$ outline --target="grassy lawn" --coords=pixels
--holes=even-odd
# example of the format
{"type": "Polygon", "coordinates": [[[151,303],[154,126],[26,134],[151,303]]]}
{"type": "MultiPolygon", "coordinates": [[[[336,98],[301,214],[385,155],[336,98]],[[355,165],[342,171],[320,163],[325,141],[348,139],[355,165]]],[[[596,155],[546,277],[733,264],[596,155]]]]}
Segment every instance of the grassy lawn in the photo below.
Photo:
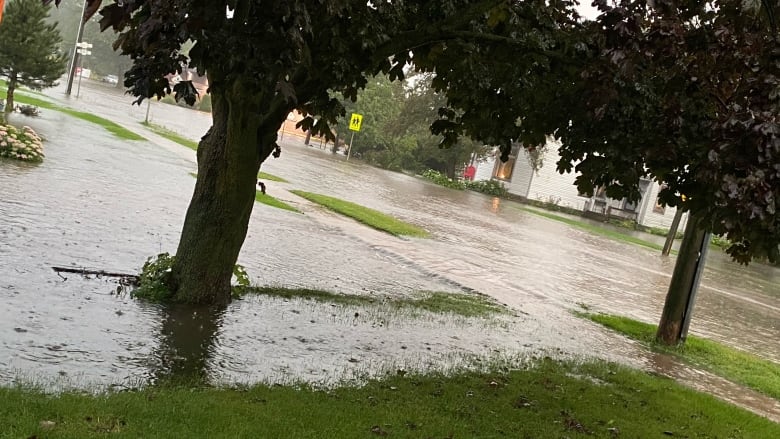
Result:
{"type": "MultiPolygon", "coordinates": [[[[294,207],[288,204],[269,195],[265,194],[258,190],[255,196],[255,201],[264,204],[277,208],[298,213],[303,213],[294,207]]],[[[190,175],[195,178],[197,178],[197,174],[191,172],[190,175]]]]}
{"type": "MultiPolygon", "coordinates": [[[[17,103],[36,106],[42,108],[61,112],[69,115],[101,126],[114,135],[119,138],[129,140],[146,140],[145,138],[113,122],[90,113],[78,111],[68,108],[40,99],[19,94],[15,94],[14,98],[17,103]]],[[[5,90],[3,90],[3,98],[5,98],[5,90]]]]}
{"type": "Polygon", "coordinates": [[[642,342],[652,349],[674,355],[687,362],[710,371],[729,380],[749,387],[774,398],[780,400],[780,364],[760,358],[752,354],[728,347],[713,341],[689,335],[684,346],[680,347],[669,347],[655,342],[655,337],[657,326],[641,322],[625,317],[602,314],[583,313],[581,315],[629,337],[642,342]]]}
{"type": "Polygon", "coordinates": [[[254,294],[267,295],[289,299],[298,298],[323,302],[347,305],[366,306],[381,303],[390,305],[399,308],[418,309],[436,313],[448,313],[460,315],[466,317],[486,317],[497,314],[509,314],[510,310],[496,302],[487,296],[476,294],[460,294],[440,292],[420,292],[420,298],[414,298],[372,297],[373,296],[339,294],[321,290],[280,288],[274,287],[252,287],[244,290],[243,294],[254,294]]]}
{"type": "Polygon", "coordinates": [[[286,179],[270,174],[261,171],[261,172],[258,173],[258,179],[272,181],[285,183],[289,183],[286,179]]]}
{"type": "Polygon", "coordinates": [[[406,223],[378,211],[364,207],[354,203],[328,196],[297,190],[291,192],[308,200],[321,205],[333,211],[354,219],[370,227],[398,236],[428,237],[429,233],[423,229],[412,224],[406,223]]]}
{"type": "Polygon", "coordinates": [[[684,388],[670,380],[603,363],[575,364],[544,361],[526,369],[507,372],[464,372],[453,376],[398,374],[361,386],[319,390],[303,386],[257,386],[249,388],[221,389],[206,387],[155,387],[140,391],[121,392],[98,396],[69,393],[51,396],[20,388],[0,388],[0,438],[252,438],[362,438],[385,437],[412,438],[651,438],[674,437],[723,438],[780,438],[780,425],[700,393],[684,388]]]}
{"type": "Polygon", "coordinates": [[[256,191],[255,199],[257,202],[281,209],[298,213],[302,213],[299,210],[292,206],[267,194],[263,194],[261,191],[256,191]]]}
{"type": "MultiPolygon", "coordinates": [[[[642,246],[656,250],[662,250],[663,246],[652,242],[647,241],[609,229],[600,227],[555,214],[527,208],[519,207],[518,209],[535,215],[558,221],[583,230],[618,241],[620,241],[642,246]]],[[[676,255],[676,250],[671,252],[676,255]]]]}
{"type": "Polygon", "coordinates": [[[198,142],[188,139],[162,126],[147,122],[141,122],[141,124],[154,133],[162,137],[186,147],[196,151],[198,147],[198,142]]]}

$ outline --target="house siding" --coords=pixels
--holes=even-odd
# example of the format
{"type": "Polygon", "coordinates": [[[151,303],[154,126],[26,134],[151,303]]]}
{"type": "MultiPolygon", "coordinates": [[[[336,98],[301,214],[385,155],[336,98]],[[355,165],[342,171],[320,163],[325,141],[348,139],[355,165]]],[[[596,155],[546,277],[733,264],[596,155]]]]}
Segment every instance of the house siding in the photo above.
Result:
{"type": "MultiPolygon", "coordinates": [[[[664,213],[655,212],[654,210],[660,189],[660,185],[654,182],[646,195],[646,203],[643,203],[643,208],[639,216],[638,223],[645,226],[669,229],[676,213],[676,207],[668,206],[665,207],[664,213]]],[[[683,215],[680,225],[678,230],[683,230],[687,219],[687,215],[683,215]]]]}
{"type": "MultiPolygon", "coordinates": [[[[575,185],[576,173],[561,174],[557,172],[556,165],[560,157],[558,150],[560,143],[555,141],[550,141],[547,146],[541,168],[535,172],[529,162],[527,153],[524,149],[518,153],[511,180],[501,180],[510,193],[530,199],[554,204],[584,211],[589,198],[580,195],[575,185]]],[[[663,214],[654,212],[660,186],[655,182],[650,182],[648,188],[639,203],[639,208],[636,219],[639,224],[650,227],[669,228],[676,212],[676,208],[667,206],[663,214]]],[[[498,157],[487,158],[477,164],[476,180],[483,180],[490,179],[494,174],[498,157]]],[[[614,200],[606,199],[607,205],[617,207],[622,204],[620,200],[614,200]]],[[[681,220],[680,229],[684,227],[687,215],[681,220]]]]}
{"type": "MultiPolygon", "coordinates": [[[[560,143],[553,141],[548,143],[542,162],[542,166],[535,174],[532,180],[526,196],[527,198],[546,202],[579,210],[583,210],[588,199],[587,197],[580,196],[574,182],[576,175],[572,173],[564,174],[560,174],[556,169],[556,165],[560,157],[558,150],[560,143]]],[[[531,168],[528,162],[527,153],[523,152],[522,160],[527,168],[531,168]]]]}

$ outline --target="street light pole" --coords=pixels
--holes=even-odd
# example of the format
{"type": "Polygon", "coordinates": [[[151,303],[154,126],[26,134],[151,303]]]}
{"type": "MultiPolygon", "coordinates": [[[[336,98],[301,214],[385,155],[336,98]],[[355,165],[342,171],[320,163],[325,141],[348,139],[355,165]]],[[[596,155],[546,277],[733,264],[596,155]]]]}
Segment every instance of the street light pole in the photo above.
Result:
{"type": "Polygon", "coordinates": [[[86,12],[86,8],[87,2],[85,0],[82,9],[81,18],[79,24],[76,43],[73,48],[73,54],[71,59],[69,72],[66,89],[66,95],[70,95],[72,91],[73,80],[77,66],[77,61],[79,45],[81,42],[83,36],[85,21],[84,17],[86,12]]]}

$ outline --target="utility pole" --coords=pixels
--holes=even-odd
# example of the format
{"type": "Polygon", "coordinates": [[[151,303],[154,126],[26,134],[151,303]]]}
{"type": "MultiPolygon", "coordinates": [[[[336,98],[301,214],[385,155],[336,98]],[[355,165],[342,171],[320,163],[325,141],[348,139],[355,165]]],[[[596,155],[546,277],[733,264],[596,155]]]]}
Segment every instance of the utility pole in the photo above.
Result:
{"type": "Polygon", "coordinates": [[[656,337],[658,341],[668,345],[677,345],[685,340],[692,315],[695,298],[702,275],[711,234],[701,227],[700,220],[696,215],[689,214],[685,232],[680,248],[664,306],[656,337]]]}
{"type": "Polygon", "coordinates": [[[66,89],[66,95],[71,95],[74,77],[76,69],[78,64],[77,64],[79,53],[78,54],[79,45],[82,40],[85,24],[85,17],[87,1],[85,0],[82,8],[81,19],[79,24],[76,43],[74,44],[72,58],[70,64],[69,72],[66,89]]]}

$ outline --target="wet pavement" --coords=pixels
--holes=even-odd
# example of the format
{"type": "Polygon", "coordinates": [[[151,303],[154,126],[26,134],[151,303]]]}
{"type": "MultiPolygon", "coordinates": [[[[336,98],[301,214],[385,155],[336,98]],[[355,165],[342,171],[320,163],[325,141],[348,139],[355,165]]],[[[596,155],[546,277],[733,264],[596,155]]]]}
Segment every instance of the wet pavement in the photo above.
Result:
{"type": "MultiPolygon", "coordinates": [[[[780,404],[751,393],[730,388],[719,380],[682,367],[668,367],[632,343],[570,314],[581,307],[655,322],[660,314],[674,261],[648,249],[614,241],[522,211],[517,204],[474,193],[449,190],[408,175],[382,171],[302,144],[297,137],[284,136],[282,158],[266,162],[262,170],[286,178],[290,183],[268,182],[268,193],[298,206],[304,216],[257,204],[240,258],[256,284],[326,289],[351,294],[410,296],[421,290],[485,293],[517,310],[517,317],[489,321],[432,315],[408,316],[380,306],[360,309],[258,297],[241,300],[205,320],[189,309],[175,314],[115,293],[116,283],[70,276],[64,281],[49,267],[74,265],[124,272],[137,272],[146,257],[164,251],[173,252],[193,187],[194,153],[151,134],[137,123],[145,118],[146,106],[128,106],[130,98],[87,83],[79,100],[69,99],[67,104],[100,114],[152,139],[155,143],[118,140],[98,127],[46,110],[40,119],[23,119],[45,137],[46,162],[37,166],[0,161],[0,301],[0,383],[19,379],[89,387],[146,383],[182,368],[198,368],[213,382],[230,383],[351,380],[401,368],[440,369],[472,363],[474,358],[528,358],[541,355],[597,357],[664,372],[691,384],[700,383],[724,397],[780,418],[780,404]],[[433,239],[398,239],[328,212],[287,192],[291,188],[337,196],[393,215],[431,231],[433,239]],[[204,331],[201,341],[193,345],[178,334],[204,331]]],[[[708,261],[690,331],[780,362],[780,269],[759,264],[742,267],[713,250],[708,261]]],[[[208,129],[208,115],[153,102],[150,120],[194,139],[208,129]]],[[[47,93],[60,102],[66,102],[56,89],[47,93]]]]}

